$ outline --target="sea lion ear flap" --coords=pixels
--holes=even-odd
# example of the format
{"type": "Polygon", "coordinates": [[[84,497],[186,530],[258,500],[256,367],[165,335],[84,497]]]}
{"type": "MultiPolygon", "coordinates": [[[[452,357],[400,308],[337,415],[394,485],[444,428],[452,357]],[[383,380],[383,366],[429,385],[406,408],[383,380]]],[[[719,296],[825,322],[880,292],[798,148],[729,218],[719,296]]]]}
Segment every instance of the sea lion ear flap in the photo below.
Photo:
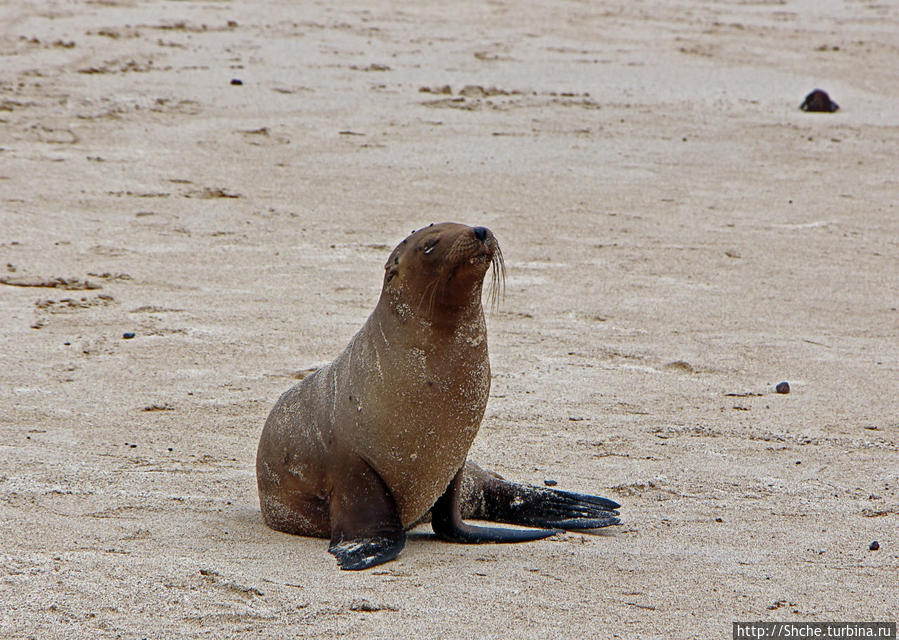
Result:
{"type": "Polygon", "coordinates": [[[390,255],[384,266],[386,272],[392,268],[394,268],[399,265],[399,247],[397,247],[390,255]]]}
{"type": "Polygon", "coordinates": [[[385,284],[389,283],[398,272],[399,258],[399,246],[391,254],[384,266],[386,272],[385,277],[385,284]]]}
{"type": "Polygon", "coordinates": [[[385,270],[389,270],[393,266],[399,265],[400,261],[400,253],[403,248],[408,242],[408,238],[403,240],[394,248],[385,264],[385,270]]]}

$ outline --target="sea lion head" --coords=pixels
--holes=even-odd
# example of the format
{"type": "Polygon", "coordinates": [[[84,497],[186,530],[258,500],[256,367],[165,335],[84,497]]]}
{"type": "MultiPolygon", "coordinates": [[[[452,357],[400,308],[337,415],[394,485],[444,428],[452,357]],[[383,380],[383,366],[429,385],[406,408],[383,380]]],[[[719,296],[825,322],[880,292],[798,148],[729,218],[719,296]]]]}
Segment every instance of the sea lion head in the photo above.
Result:
{"type": "Polygon", "coordinates": [[[493,233],[485,227],[472,227],[461,224],[446,222],[425,227],[413,232],[394,249],[385,265],[385,275],[382,295],[387,295],[398,311],[410,311],[425,322],[431,322],[438,316],[480,308],[483,280],[489,268],[493,265],[493,277],[490,293],[491,301],[495,304],[502,289],[504,278],[504,265],[499,245],[493,233]]]}

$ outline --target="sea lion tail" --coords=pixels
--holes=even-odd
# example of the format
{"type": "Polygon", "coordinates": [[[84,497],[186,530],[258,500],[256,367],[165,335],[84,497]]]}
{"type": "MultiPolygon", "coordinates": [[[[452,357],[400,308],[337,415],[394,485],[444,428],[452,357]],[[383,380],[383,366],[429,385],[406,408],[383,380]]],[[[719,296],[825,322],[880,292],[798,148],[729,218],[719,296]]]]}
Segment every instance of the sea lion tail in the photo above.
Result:
{"type": "Polygon", "coordinates": [[[579,530],[594,529],[620,524],[617,502],[597,496],[511,482],[494,473],[489,472],[470,462],[466,462],[463,473],[460,509],[463,518],[479,519],[518,525],[567,530],[579,530]]]}

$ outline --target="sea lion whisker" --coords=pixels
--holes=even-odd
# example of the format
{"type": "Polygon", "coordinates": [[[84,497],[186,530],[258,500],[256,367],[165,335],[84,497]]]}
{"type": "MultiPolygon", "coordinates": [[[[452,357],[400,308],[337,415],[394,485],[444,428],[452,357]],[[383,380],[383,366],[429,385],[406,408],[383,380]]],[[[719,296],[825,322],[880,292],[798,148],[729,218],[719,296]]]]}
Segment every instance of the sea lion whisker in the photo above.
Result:
{"type": "Polygon", "coordinates": [[[420,312],[423,309],[425,301],[429,296],[429,292],[434,282],[428,282],[422,289],[418,301],[417,308],[420,312]]]}
{"type": "Polygon", "coordinates": [[[430,317],[433,311],[437,288],[439,284],[437,280],[429,282],[422,292],[419,302],[419,307],[420,311],[424,306],[424,311],[427,317],[430,317]],[[427,305],[425,308],[424,303],[427,298],[427,305]]]}
{"type": "Polygon", "coordinates": [[[442,294],[446,284],[436,279],[431,289],[431,293],[429,303],[428,312],[429,318],[432,314],[438,297],[438,293],[442,294]]]}
{"type": "Polygon", "coordinates": [[[496,312],[499,308],[501,299],[505,294],[505,270],[504,261],[501,250],[498,244],[494,240],[494,252],[491,261],[492,271],[491,286],[488,292],[488,302],[492,311],[496,312]]]}
{"type": "Polygon", "coordinates": [[[425,287],[422,291],[419,297],[419,300],[417,306],[418,309],[421,310],[423,306],[427,294],[428,288],[429,287],[425,287]]]}

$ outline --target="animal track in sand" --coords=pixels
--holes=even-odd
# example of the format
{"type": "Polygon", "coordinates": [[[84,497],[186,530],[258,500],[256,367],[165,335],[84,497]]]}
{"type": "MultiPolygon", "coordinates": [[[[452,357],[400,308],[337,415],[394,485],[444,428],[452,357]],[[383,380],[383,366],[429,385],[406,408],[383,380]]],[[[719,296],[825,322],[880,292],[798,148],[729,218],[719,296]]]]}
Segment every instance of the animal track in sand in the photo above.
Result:
{"type": "Polygon", "coordinates": [[[422,105],[431,108],[448,108],[472,111],[483,109],[490,109],[500,111],[522,108],[531,108],[552,105],[590,109],[600,109],[600,104],[593,100],[587,92],[526,91],[502,89],[494,86],[486,87],[479,85],[466,85],[454,94],[451,85],[436,85],[432,87],[424,86],[419,89],[419,93],[448,96],[421,102],[422,105]]]}

